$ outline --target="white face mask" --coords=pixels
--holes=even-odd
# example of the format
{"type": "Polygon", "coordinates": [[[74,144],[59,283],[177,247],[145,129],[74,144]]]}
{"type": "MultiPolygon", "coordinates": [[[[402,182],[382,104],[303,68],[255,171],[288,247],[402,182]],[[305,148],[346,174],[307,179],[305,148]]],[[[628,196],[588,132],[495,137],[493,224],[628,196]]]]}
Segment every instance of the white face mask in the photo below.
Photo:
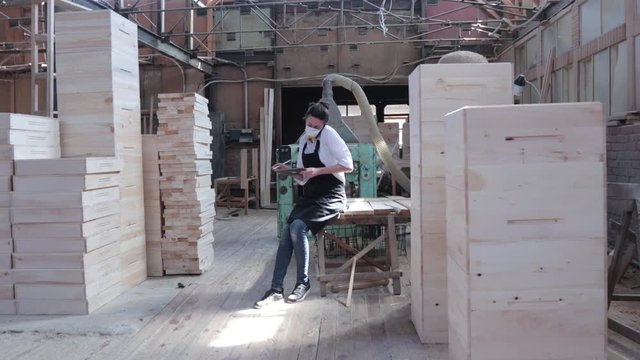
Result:
{"type": "Polygon", "coordinates": [[[314,141],[315,141],[316,138],[320,131],[320,129],[318,129],[308,126],[306,126],[305,129],[305,133],[308,139],[314,141]]]}

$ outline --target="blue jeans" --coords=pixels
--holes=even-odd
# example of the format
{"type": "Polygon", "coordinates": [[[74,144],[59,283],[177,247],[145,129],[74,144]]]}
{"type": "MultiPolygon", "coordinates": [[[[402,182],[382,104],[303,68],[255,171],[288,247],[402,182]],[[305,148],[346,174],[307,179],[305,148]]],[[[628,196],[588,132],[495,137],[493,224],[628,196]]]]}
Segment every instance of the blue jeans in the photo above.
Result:
{"type": "Polygon", "coordinates": [[[307,235],[308,227],[302,220],[296,219],[290,224],[286,224],[282,231],[277,252],[276,259],[271,288],[278,290],[282,290],[285,276],[293,253],[295,252],[297,276],[297,283],[301,283],[308,284],[309,280],[308,273],[309,251],[309,247],[307,235]]]}

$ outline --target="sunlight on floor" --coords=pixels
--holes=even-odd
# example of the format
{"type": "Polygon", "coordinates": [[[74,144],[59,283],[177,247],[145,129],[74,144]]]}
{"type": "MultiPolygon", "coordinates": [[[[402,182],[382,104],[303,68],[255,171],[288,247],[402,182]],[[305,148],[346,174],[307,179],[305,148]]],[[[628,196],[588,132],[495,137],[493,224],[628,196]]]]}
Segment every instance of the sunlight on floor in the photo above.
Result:
{"type": "Polygon", "coordinates": [[[228,323],[228,325],[224,328],[213,338],[209,344],[210,347],[226,347],[244,345],[251,343],[266,341],[273,337],[277,332],[284,319],[287,309],[290,305],[280,302],[271,305],[263,309],[249,309],[238,311],[232,315],[232,319],[228,323]]]}

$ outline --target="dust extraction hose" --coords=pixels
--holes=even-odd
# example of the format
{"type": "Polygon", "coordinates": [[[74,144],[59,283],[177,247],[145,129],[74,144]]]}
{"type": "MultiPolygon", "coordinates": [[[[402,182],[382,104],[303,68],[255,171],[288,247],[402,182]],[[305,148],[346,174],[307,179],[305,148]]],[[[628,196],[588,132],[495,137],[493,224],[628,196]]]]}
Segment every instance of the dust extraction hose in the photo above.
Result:
{"type": "Polygon", "coordinates": [[[336,84],[352,92],[361,110],[361,112],[368,123],[370,134],[377,152],[381,158],[384,164],[395,178],[399,185],[406,191],[410,193],[410,179],[403,173],[398,165],[394,160],[386,143],[380,132],[368,101],[364,92],[358,84],[349,78],[336,74],[329,74],[323,80],[323,87],[327,87],[327,84],[336,84]]]}

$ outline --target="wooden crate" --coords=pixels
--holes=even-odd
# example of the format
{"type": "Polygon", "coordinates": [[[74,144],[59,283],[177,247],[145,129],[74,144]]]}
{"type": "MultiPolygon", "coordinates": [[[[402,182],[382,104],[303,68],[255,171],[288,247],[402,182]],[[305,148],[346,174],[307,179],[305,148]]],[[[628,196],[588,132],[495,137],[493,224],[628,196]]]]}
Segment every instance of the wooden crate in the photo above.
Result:
{"type": "Polygon", "coordinates": [[[490,64],[440,64],[420,65],[411,74],[409,80],[410,112],[410,143],[412,219],[411,226],[411,304],[412,320],[422,342],[435,343],[444,343],[448,340],[446,258],[445,207],[443,196],[445,192],[444,151],[444,115],[461,107],[469,105],[513,104],[512,86],[513,72],[511,63],[492,63],[490,64]]]}
{"type": "Polygon", "coordinates": [[[449,292],[449,352],[451,359],[495,360],[572,359],[607,359],[606,236],[606,209],[605,124],[601,104],[597,103],[470,107],[447,115],[446,152],[447,247],[449,292]]]}
{"type": "Polygon", "coordinates": [[[54,238],[45,236],[19,237],[13,240],[13,244],[14,252],[19,253],[87,253],[115,242],[121,241],[122,237],[122,229],[119,227],[115,227],[110,230],[104,231],[85,237],[70,237],[54,238]]]}
{"type": "Polygon", "coordinates": [[[10,113],[0,113],[0,126],[1,132],[8,133],[9,130],[23,130],[31,132],[59,133],[59,120],[51,118],[33,115],[10,113]]]}
{"type": "Polygon", "coordinates": [[[12,197],[11,204],[13,208],[43,208],[47,209],[52,208],[73,208],[91,206],[108,202],[119,200],[120,194],[118,187],[110,187],[108,188],[101,188],[92,190],[72,192],[50,193],[44,196],[40,193],[27,193],[15,192],[12,197]]]}
{"type": "Polygon", "coordinates": [[[108,173],[121,172],[123,165],[123,160],[112,157],[90,157],[86,158],[68,158],[41,160],[20,160],[15,162],[15,175],[66,175],[108,173]]]}

